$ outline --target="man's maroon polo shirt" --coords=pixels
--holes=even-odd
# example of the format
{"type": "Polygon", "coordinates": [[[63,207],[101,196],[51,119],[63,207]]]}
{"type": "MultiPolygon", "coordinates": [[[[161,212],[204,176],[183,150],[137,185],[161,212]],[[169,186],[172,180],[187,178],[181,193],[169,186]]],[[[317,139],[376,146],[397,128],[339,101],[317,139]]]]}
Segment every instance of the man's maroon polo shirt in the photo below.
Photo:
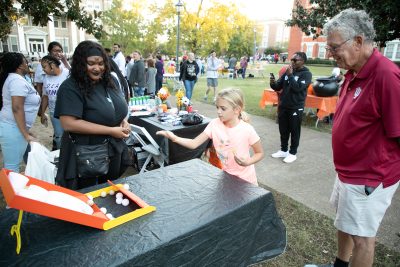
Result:
{"type": "Polygon", "coordinates": [[[400,69],[392,62],[374,49],[373,53],[357,75],[350,71],[345,74],[345,78],[337,106],[332,133],[332,140],[334,164],[340,180],[345,183],[372,186],[378,186],[381,182],[386,187],[394,184],[400,180],[400,147],[396,140],[400,135],[400,69]]]}

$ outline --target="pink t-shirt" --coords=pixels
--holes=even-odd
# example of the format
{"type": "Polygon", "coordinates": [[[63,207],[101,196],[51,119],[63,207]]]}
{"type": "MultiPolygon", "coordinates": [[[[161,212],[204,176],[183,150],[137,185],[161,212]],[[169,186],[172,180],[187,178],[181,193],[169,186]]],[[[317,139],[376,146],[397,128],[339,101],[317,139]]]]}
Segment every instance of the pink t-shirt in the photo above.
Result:
{"type": "Polygon", "coordinates": [[[240,157],[250,158],[250,147],[261,139],[260,138],[253,127],[250,124],[240,120],[239,124],[232,128],[226,127],[218,117],[209,123],[204,132],[213,142],[217,155],[223,166],[223,170],[244,180],[257,185],[257,179],[254,164],[245,167],[238,165],[234,159],[234,152],[240,157]]]}
{"type": "Polygon", "coordinates": [[[334,119],[332,134],[333,156],[336,169],[341,182],[359,185],[378,186],[381,182],[385,188],[400,181],[400,148],[396,140],[400,135],[400,69],[392,62],[374,49],[373,53],[357,75],[350,71],[345,76],[345,81],[342,87],[334,119]]]}

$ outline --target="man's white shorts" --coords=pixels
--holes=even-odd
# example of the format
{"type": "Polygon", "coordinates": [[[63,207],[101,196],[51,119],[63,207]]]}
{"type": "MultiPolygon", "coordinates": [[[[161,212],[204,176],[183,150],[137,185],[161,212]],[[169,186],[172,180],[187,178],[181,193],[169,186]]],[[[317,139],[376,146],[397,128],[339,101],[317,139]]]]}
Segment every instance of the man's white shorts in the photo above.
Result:
{"type": "Polygon", "coordinates": [[[351,235],[366,237],[375,237],[386,210],[390,206],[392,198],[399,185],[400,181],[390,187],[384,188],[381,183],[370,195],[365,194],[365,185],[354,185],[341,182],[337,176],[336,179],[331,197],[330,202],[336,210],[336,216],[334,224],[337,229],[351,235]]]}

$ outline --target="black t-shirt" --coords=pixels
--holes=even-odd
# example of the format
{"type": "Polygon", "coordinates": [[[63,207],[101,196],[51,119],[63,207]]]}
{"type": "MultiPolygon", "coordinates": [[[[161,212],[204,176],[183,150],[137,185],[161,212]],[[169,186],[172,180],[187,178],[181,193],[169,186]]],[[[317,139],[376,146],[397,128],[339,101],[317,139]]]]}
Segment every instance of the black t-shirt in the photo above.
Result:
{"type": "MultiPolygon", "coordinates": [[[[127,105],[120,90],[109,88],[106,90],[102,84],[96,84],[92,91],[87,95],[83,94],[78,87],[74,79],[70,77],[61,84],[58,91],[54,116],[57,118],[64,115],[72,116],[94,123],[111,127],[118,126],[126,116],[128,111],[127,105]],[[112,102],[108,99],[107,91],[112,101],[112,102]]],[[[104,141],[105,136],[94,135],[74,134],[74,136],[78,144],[97,144],[104,141]]]]}

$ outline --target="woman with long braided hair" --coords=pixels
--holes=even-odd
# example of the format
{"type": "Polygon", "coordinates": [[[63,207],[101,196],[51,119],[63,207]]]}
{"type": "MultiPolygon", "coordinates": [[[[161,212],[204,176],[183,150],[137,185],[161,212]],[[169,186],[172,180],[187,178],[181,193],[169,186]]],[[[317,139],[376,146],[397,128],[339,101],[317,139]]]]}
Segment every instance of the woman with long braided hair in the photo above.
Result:
{"type": "Polygon", "coordinates": [[[36,139],[28,132],[36,118],[40,103],[40,97],[37,92],[30,83],[25,80],[24,76],[29,73],[28,63],[24,56],[20,53],[10,52],[6,52],[0,58],[0,87],[2,95],[1,101],[0,124],[0,142],[3,154],[4,167],[19,173],[19,167],[29,142],[36,139]]]}

